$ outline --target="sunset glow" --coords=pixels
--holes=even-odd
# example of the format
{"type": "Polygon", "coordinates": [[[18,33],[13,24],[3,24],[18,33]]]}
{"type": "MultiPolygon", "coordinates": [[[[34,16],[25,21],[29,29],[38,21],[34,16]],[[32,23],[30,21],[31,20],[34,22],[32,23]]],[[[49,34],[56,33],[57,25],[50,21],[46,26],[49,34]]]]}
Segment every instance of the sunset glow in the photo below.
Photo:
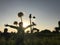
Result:
{"type": "Polygon", "coordinates": [[[26,22],[24,22],[23,25],[23,27],[27,27],[29,24],[26,22]]]}
{"type": "MultiPolygon", "coordinates": [[[[22,16],[23,23],[23,27],[25,27],[29,25],[30,24],[29,21],[30,21],[29,18],[29,14],[32,14],[32,18],[34,15],[36,18],[35,17],[36,20],[31,19],[33,20],[31,21],[34,22],[38,25],[36,27],[41,30],[48,29],[52,31],[53,31],[56,26],[58,26],[58,23],[57,23],[60,19],[60,12],[59,14],[60,10],[60,4],[59,6],[60,2],[60,1],[55,0],[57,1],[53,0],[46,0],[48,1],[42,0],[9,0],[11,1],[6,0],[2,1],[4,0],[0,0],[0,28],[1,30],[0,31],[3,31],[4,27],[5,28],[4,24],[8,24],[12,25],[14,21],[20,22],[20,18],[17,17],[19,12],[23,12],[24,14],[24,16],[22,16]],[[1,28],[1,27],[2,27],[3,28],[1,28]],[[41,29],[41,27],[42,27],[42,28],[41,29]]],[[[8,28],[9,30],[11,29],[9,28],[8,28]]]]}

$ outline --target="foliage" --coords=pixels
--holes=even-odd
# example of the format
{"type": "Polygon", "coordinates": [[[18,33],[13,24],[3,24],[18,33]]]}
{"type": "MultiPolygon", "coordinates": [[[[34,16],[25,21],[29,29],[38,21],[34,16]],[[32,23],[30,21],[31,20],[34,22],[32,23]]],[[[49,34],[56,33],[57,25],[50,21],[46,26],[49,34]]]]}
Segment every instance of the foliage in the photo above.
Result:
{"type": "MultiPolygon", "coordinates": [[[[24,36],[24,45],[60,45],[60,33],[55,34],[57,33],[49,33],[43,34],[43,36],[39,34],[42,34],[39,32],[40,33],[35,33],[31,34],[27,33],[29,34],[26,33],[24,36]],[[47,34],[48,34],[48,35],[47,36],[47,34]],[[39,36],[38,37],[38,35],[39,35],[39,36]],[[45,35],[46,36],[44,36],[44,35],[45,35]]],[[[8,40],[6,40],[4,36],[1,36],[0,39],[0,45],[7,45],[5,44],[10,45],[16,45],[16,34],[14,33],[10,33],[10,36],[8,40]]]]}

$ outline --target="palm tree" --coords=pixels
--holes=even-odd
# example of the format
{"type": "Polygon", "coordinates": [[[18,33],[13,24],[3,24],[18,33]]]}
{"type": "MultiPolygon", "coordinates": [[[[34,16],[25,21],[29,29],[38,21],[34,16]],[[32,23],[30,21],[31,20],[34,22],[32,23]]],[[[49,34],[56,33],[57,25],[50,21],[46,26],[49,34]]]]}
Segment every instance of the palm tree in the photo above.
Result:
{"type": "Polygon", "coordinates": [[[17,26],[18,22],[16,21],[15,20],[13,24],[17,26]]]}
{"type": "Polygon", "coordinates": [[[18,14],[18,18],[19,16],[21,18],[21,22],[22,22],[22,16],[24,15],[23,12],[19,12],[18,14]]]}

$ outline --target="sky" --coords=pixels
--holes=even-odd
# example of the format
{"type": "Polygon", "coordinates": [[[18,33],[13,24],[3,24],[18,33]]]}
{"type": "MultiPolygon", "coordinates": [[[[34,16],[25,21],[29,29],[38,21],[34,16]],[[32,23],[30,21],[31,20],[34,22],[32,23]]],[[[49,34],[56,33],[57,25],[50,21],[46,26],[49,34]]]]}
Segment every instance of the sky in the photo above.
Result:
{"type": "MultiPolygon", "coordinates": [[[[51,31],[56,30],[53,28],[58,27],[58,22],[60,19],[60,0],[0,0],[0,31],[1,31],[5,30],[3,29],[7,27],[4,26],[4,24],[8,24],[13,25],[13,22],[16,21],[20,22],[20,20],[17,15],[18,15],[18,12],[23,12],[24,14],[23,19],[24,23],[30,24],[29,23],[29,14],[33,14],[31,15],[36,17],[36,19],[31,19],[33,20],[31,21],[36,23],[36,26],[34,26],[40,30],[40,31],[45,29],[49,29],[51,31]]],[[[9,28],[8,27],[9,31],[13,31],[11,30],[13,29],[9,28]]],[[[16,31],[15,29],[14,31],[16,31]]]]}

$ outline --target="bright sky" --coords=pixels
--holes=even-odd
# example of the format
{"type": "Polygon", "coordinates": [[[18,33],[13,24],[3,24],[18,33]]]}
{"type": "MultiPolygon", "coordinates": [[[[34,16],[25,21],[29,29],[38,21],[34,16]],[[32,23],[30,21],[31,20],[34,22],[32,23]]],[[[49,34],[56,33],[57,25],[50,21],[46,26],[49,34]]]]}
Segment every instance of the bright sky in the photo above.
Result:
{"type": "MultiPolygon", "coordinates": [[[[19,13],[17,12],[21,12],[20,11],[24,13],[23,20],[26,24],[26,22],[29,23],[29,18],[28,17],[31,12],[32,16],[36,16],[36,19],[35,20],[31,20],[33,21],[38,25],[36,26],[39,30],[40,28],[40,31],[46,29],[54,30],[54,27],[58,26],[58,22],[60,19],[60,0],[0,0],[0,30],[3,31],[4,27],[5,29],[4,24],[13,24],[14,21],[18,21],[19,23],[20,20],[17,15],[19,13]]],[[[11,31],[10,27],[9,30],[11,31]]]]}

